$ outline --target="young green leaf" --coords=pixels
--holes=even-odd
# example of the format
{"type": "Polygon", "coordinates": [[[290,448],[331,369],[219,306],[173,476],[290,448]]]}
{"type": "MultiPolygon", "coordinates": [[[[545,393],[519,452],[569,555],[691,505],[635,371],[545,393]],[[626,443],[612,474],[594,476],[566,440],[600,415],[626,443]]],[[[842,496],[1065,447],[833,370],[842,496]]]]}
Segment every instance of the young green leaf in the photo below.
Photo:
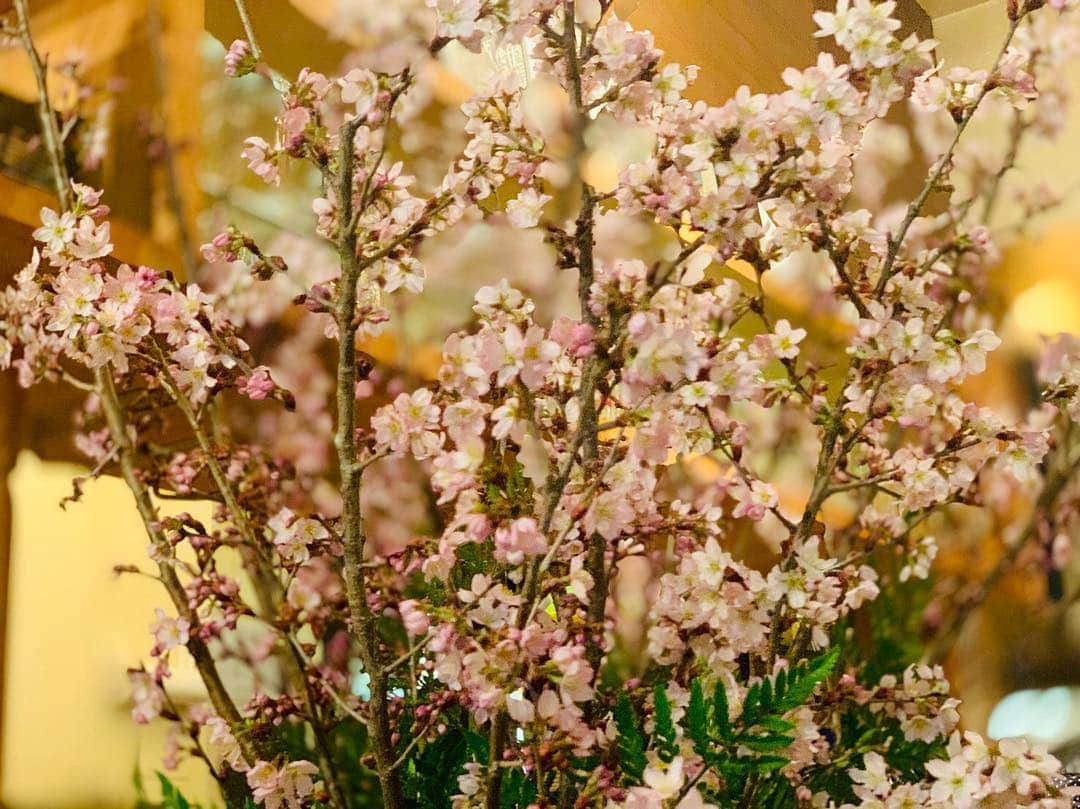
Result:
{"type": "Polygon", "coordinates": [[[711,716],[713,729],[717,737],[721,739],[731,739],[731,727],[729,713],[729,704],[725,685],[722,678],[718,678],[714,690],[712,710],[711,716]]]}
{"type": "Polygon", "coordinates": [[[808,701],[816,687],[830,675],[838,662],[841,650],[839,646],[834,646],[830,651],[795,669],[788,675],[786,693],[782,696],[778,693],[776,712],[785,713],[800,707],[808,701]]]}
{"type": "Polygon", "coordinates": [[[162,809],[191,809],[191,805],[187,800],[165,775],[159,772],[157,773],[162,792],[162,809]]]}
{"type": "Polygon", "coordinates": [[[692,683],[689,703],[686,718],[686,726],[689,735],[694,744],[695,752],[704,757],[710,749],[708,707],[705,700],[703,685],[701,679],[697,678],[692,683]]]}
{"type": "Polygon", "coordinates": [[[665,686],[661,683],[657,683],[654,690],[654,722],[658,756],[666,763],[671,762],[678,753],[677,732],[672,716],[671,706],[667,696],[665,686]]]}
{"type": "Polygon", "coordinates": [[[647,763],[645,753],[645,739],[639,727],[632,702],[623,694],[615,705],[614,714],[618,735],[616,743],[620,766],[623,772],[634,780],[640,781],[647,763]]]}

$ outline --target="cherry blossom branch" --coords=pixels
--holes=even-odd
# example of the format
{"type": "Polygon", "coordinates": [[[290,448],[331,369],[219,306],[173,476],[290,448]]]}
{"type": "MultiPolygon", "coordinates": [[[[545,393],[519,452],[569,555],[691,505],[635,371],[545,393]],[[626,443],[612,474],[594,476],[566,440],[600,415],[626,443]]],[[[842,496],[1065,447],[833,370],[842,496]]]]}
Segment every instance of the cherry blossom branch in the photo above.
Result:
{"type": "MultiPolygon", "coordinates": [[[[564,7],[564,51],[567,64],[567,79],[574,116],[574,148],[571,171],[581,185],[581,209],[576,224],[575,241],[579,273],[578,296],[583,321],[596,331],[601,322],[590,306],[591,289],[594,281],[594,234],[596,203],[592,188],[580,175],[581,165],[586,153],[585,133],[590,120],[589,111],[583,100],[582,72],[578,48],[575,0],[566,0],[564,7]]],[[[603,627],[609,588],[608,573],[605,562],[607,543],[602,535],[595,533],[589,539],[585,568],[593,580],[587,611],[590,627],[586,642],[586,657],[597,676],[603,655],[603,627]]],[[[600,360],[595,354],[589,358],[583,371],[579,396],[579,416],[578,429],[582,436],[582,465],[587,468],[593,465],[598,455],[598,411],[596,403],[596,388],[600,375],[600,360]]],[[[585,714],[593,710],[591,702],[585,714]]]]}
{"type": "MultiPolygon", "coordinates": [[[[367,725],[368,720],[345,701],[333,686],[322,677],[325,690],[344,712],[350,717],[362,725],[367,725]]],[[[305,665],[318,672],[315,662],[308,657],[301,644],[293,635],[285,633],[285,636],[298,658],[304,661],[305,665]]]]}
{"type": "Polygon", "coordinates": [[[220,773],[215,767],[201,742],[199,738],[199,725],[184,720],[181,711],[164,685],[163,683],[160,687],[164,702],[174,719],[181,728],[188,733],[194,747],[194,756],[203,759],[212,776],[222,789],[226,789],[228,778],[240,775],[227,766],[223,767],[220,773]]]}
{"type": "MultiPolygon", "coordinates": [[[[419,233],[421,220],[377,254],[359,259],[356,232],[357,218],[369,201],[365,197],[354,210],[353,184],[356,167],[355,136],[365,119],[354,116],[339,127],[339,152],[336,178],[324,165],[318,165],[326,183],[337,183],[338,214],[337,243],[340,268],[336,304],[333,308],[339,332],[339,345],[336,384],[337,422],[334,443],[338,457],[341,482],[343,541],[345,553],[344,572],[352,633],[358,644],[361,660],[370,678],[371,710],[367,723],[382,792],[383,805],[389,809],[405,809],[399,776],[393,766],[394,755],[387,697],[387,675],[381,656],[375,618],[367,603],[367,588],[363,562],[365,542],[360,503],[360,489],[364,467],[360,462],[356,435],[355,390],[357,378],[356,355],[356,325],[357,286],[362,270],[391,253],[419,233]]],[[[263,57],[245,0],[234,1],[255,60],[262,61],[263,57]]],[[[402,74],[401,86],[392,95],[386,121],[390,121],[394,101],[408,87],[408,71],[402,74]]]]}
{"type": "Polygon", "coordinates": [[[362,268],[357,256],[357,238],[353,223],[353,187],[355,160],[355,135],[364,120],[358,117],[345,122],[339,130],[339,151],[337,173],[339,281],[337,287],[336,321],[339,333],[336,394],[337,422],[334,444],[338,455],[342,500],[341,520],[345,555],[344,570],[352,632],[357,642],[364,667],[370,678],[370,713],[368,728],[386,809],[404,809],[400,778],[396,768],[387,698],[387,673],[383,664],[375,618],[367,602],[367,585],[363,562],[366,540],[363,527],[360,494],[362,479],[356,433],[355,391],[357,378],[356,323],[357,288],[362,268]]]}
{"type": "Polygon", "coordinates": [[[835,236],[829,227],[828,220],[824,211],[819,209],[818,218],[826,251],[833,264],[840,281],[841,290],[854,306],[861,318],[869,318],[870,314],[867,307],[846,270],[847,263],[850,256],[850,249],[841,251],[836,244],[835,236]]]}
{"type": "MultiPolygon", "coordinates": [[[[116,390],[110,365],[95,369],[95,384],[124,481],[132,493],[147,534],[159,554],[159,576],[177,612],[188,621],[192,630],[199,626],[198,615],[190,606],[182,583],[169,561],[172,549],[161,528],[149,490],[139,475],[136,462],[136,451],[129,435],[123,407],[116,390]]],[[[71,187],[65,165],[64,149],[48,94],[46,70],[32,39],[26,0],[15,0],[21,42],[28,55],[37,86],[39,116],[61,209],[65,211],[71,208],[71,187]]],[[[228,725],[247,757],[255,759],[263,745],[244,732],[243,719],[235,703],[225,687],[208,646],[193,631],[186,648],[192,657],[214,709],[228,725]]],[[[234,773],[226,779],[225,797],[230,806],[240,806],[246,799],[247,787],[239,773],[234,773]]]]}
{"type": "MultiPolygon", "coordinates": [[[[169,372],[167,358],[159,351],[161,381],[189,425],[206,458],[207,467],[231,518],[255,556],[256,575],[251,576],[258,592],[267,620],[271,621],[276,613],[282,587],[263,551],[247,512],[238,501],[232,486],[216,457],[211,441],[185,395],[169,372]]],[[[334,765],[333,751],[318,713],[318,702],[304,672],[303,659],[297,657],[295,648],[290,646],[289,651],[278,656],[287,679],[294,693],[304,698],[307,704],[310,724],[330,796],[335,809],[347,809],[348,805],[334,765]]]]}
{"type": "MultiPolygon", "coordinates": [[[[894,236],[889,240],[885,259],[878,282],[874,291],[874,297],[880,298],[895,271],[895,267],[902,245],[911,226],[920,215],[927,200],[951,164],[952,158],[965,131],[986,97],[995,87],[988,79],[983,84],[979,92],[958,122],[954,136],[917,196],[909,205],[904,220],[894,236]]],[[[1028,12],[1026,10],[1011,17],[1008,32],[990,71],[992,75],[1001,64],[1020,24],[1028,12]]]]}
{"type": "MultiPolygon", "coordinates": [[[[589,123],[588,108],[584,103],[574,0],[563,0],[563,32],[561,44],[567,67],[567,85],[574,117],[573,126],[574,146],[571,157],[571,186],[580,182],[580,208],[573,237],[578,271],[578,295],[582,321],[590,326],[595,336],[601,321],[590,307],[591,288],[594,281],[594,226],[597,201],[591,187],[581,178],[581,163],[586,152],[585,131],[589,123]]],[[[598,454],[598,411],[595,400],[597,384],[603,372],[603,364],[596,351],[586,362],[582,372],[578,394],[579,412],[577,429],[565,467],[549,484],[541,530],[546,535],[562,494],[568,482],[579,450],[583,467],[592,466],[598,454]]],[[[593,582],[587,607],[589,626],[586,642],[586,657],[596,675],[603,655],[603,626],[609,586],[605,560],[608,543],[597,533],[589,537],[585,568],[593,582]]],[[[497,809],[501,804],[501,790],[504,773],[501,764],[509,733],[509,721],[506,709],[502,707],[493,719],[489,735],[488,771],[485,798],[487,809],[497,809]]],[[[532,615],[540,589],[541,565],[534,560],[526,574],[525,592],[528,609],[523,606],[519,615],[527,621],[532,615]]],[[[590,701],[585,714],[591,715],[594,705],[590,701]]]]}
{"type": "MultiPolygon", "coordinates": [[[[571,522],[556,538],[543,558],[530,569],[531,577],[528,581],[520,614],[525,616],[524,620],[519,619],[518,628],[522,630],[533,622],[540,602],[539,595],[539,586],[540,576],[549,569],[563,543],[574,526],[571,522]]],[[[618,455],[618,449],[626,429],[621,427],[603,466],[581,498],[582,508],[587,506],[598,489],[607,473],[613,465],[618,455]]]]}
{"type": "MultiPolygon", "coordinates": [[[[732,451],[723,441],[720,434],[712,423],[711,416],[706,415],[714,435],[714,448],[720,451],[736,471],[740,478],[748,488],[755,479],[749,472],[735,457],[732,451]]],[[[784,526],[789,532],[794,531],[796,527],[795,523],[785,516],[778,505],[769,507],[768,511],[774,515],[784,526]]],[[[705,456],[722,469],[723,465],[719,459],[711,455],[705,456]]]]}
{"type": "Polygon", "coordinates": [[[17,17],[19,38],[23,47],[29,58],[36,83],[38,96],[38,114],[46,151],[51,164],[55,188],[62,210],[71,208],[71,187],[66,165],[64,147],[57,123],[56,116],[49,99],[47,69],[33,41],[30,26],[27,0],[15,0],[14,5],[17,17]]]}
{"type": "MultiPolygon", "coordinates": [[[[148,535],[161,557],[158,563],[159,573],[166,590],[179,614],[190,622],[192,630],[197,629],[199,622],[198,615],[190,608],[184,588],[168,559],[172,554],[172,549],[161,528],[158,516],[149,491],[139,476],[135,459],[137,454],[128,434],[123,409],[112,377],[107,367],[96,370],[99,394],[113,442],[117,449],[122,477],[135,498],[136,506],[148,535]]],[[[259,759],[261,746],[243,732],[243,720],[235,704],[225,688],[207,645],[192,631],[187,647],[194,660],[216,712],[227,722],[247,756],[259,759]]]]}
{"type": "Polygon", "coordinates": [[[1037,534],[1046,514],[1052,511],[1058,499],[1080,470],[1080,456],[1062,469],[1050,475],[1035,505],[1031,516],[1021,533],[1006,549],[1002,557],[973,594],[959,605],[924,655],[924,661],[934,663],[940,662],[952,647],[975,611],[984,603],[997,584],[1014,565],[1019,556],[1037,534]]]}

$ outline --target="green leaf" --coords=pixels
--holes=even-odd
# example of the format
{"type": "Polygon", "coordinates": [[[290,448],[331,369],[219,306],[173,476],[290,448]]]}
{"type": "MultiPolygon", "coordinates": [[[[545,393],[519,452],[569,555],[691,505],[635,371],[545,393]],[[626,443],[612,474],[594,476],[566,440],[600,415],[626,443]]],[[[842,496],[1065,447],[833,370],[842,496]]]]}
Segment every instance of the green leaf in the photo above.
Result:
{"type": "Polygon", "coordinates": [[[761,771],[774,771],[782,768],[789,763],[789,759],[783,756],[761,756],[754,759],[753,763],[754,769],[761,771]]]}
{"type": "Polygon", "coordinates": [[[702,757],[706,756],[710,748],[708,710],[704,695],[704,691],[701,679],[697,678],[692,682],[689,702],[686,719],[686,724],[689,735],[694,744],[695,751],[702,757]]]}
{"type": "Polygon", "coordinates": [[[740,739],[740,743],[745,747],[758,752],[773,752],[787,749],[794,741],[794,737],[785,735],[775,734],[766,734],[762,735],[748,735],[740,739]]]}
{"type": "Polygon", "coordinates": [[[162,794],[162,809],[191,809],[191,805],[187,800],[164,774],[158,772],[157,775],[161,786],[162,794]]]}
{"type": "Polygon", "coordinates": [[[133,786],[136,798],[136,809],[144,809],[150,805],[146,793],[141,768],[137,761],[133,773],[133,786]]]}
{"type": "Polygon", "coordinates": [[[616,746],[622,771],[639,783],[647,763],[645,753],[645,740],[639,727],[633,706],[628,697],[624,694],[619,698],[614,710],[614,716],[618,733],[616,746]]]}
{"type": "Polygon", "coordinates": [[[741,717],[743,724],[750,726],[757,724],[762,712],[761,696],[762,690],[761,682],[752,684],[749,688],[744,701],[742,717],[741,717]]]}
{"type": "Polygon", "coordinates": [[[658,741],[657,750],[659,757],[666,763],[670,763],[678,753],[677,732],[672,716],[671,707],[663,683],[657,683],[654,689],[654,717],[655,733],[658,741]]]}
{"type": "Polygon", "coordinates": [[[839,646],[834,646],[829,652],[809,662],[798,667],[788,675],[786,694],[777,700],[776,712],[785,713],[800,707],[808,701],[818,684],[825,680],[833,671],[839,659],[841,650],[839,646]]]}
{"type": "Polygon", "coordinates": [[[787,669],[781,669],[775,677],[775,682],[774,693],[777,699],[782,699],[787,690],[788,684],[787,673],[788,675],[787,669]]]}
{"type": "Polygon", "coordinates": [[[772,707],[774,703],[773,696],[772,681],[766,677],[761,683],[760,690],[758,696],[758,700],[761,707],[762,713],[768,713],[772,711],[772,707]]]}
{"type": "Polygon", "coordinates": [[[795,723],[784,719],[774,715],[763,717],[759,725],[767,730],[779,733],[787,733],[795,728],[795,723]]]}
{"type": "Polygon", "coordinates": [[[533,804],[536,796],[536,786],[532,779],[527,777],[523,769],[511,769],[506,774],[500,796],[500,809],[515,809],[533,804]]]}
{"type": "Polygon", "coordinates": [[[726,687],[722,679],[718,678],[714,690],[712,712],[712,726],[717,737],[726,740],[731,738],[731,726],[729,714],[729,704],[726,692],[726,687]]]}

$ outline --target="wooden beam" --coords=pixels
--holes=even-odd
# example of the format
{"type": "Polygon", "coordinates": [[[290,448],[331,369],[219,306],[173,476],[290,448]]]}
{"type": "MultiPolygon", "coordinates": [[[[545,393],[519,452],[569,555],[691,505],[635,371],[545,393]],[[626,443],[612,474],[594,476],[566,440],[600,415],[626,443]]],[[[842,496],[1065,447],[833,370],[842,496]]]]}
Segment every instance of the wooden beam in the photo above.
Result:
{"type": "Polygon", "coordinates": [[[809,65],[816,59],[820,42],[812,37],[815,29],[812,19],[814,0],[725,0],[719,3],[714,0],[617,0],[614,10],[636,28],[652,30],[658,47],[665,51],[668,59],[685,65],[694,64],[701,68],[699,80],[692,89],[694,96],[717,104],[730,96],[744,83],[756,91],[775,91],[783,88],[781,73],[789,65],[809,65]]]}
{"type": "MultiPolygon", "coordinates": [[[[328,74],[335,73],[350,50],[347,44],[329,38],[323,24],[330,25],[336,13],[337,0],[310,0],[302,3],[302,10],[287,0],[261,0],[250,4],[259,43],[268,62],[289,78],[294,77],[302,67],[308,66],[328,74]]],[[[235,39],[245,37],[233,0],[205,0],[205,29],[227,47],[235,39]]]]}
{"type": "MultiPolygon", "coordinates": [[[[34,0],[30,3],[32,18],[31,22],[37,47],[52,65],[78,53],[87,69],[92,70],[101,65],[111,64],[115,56],[127,46],[133,22],[139,17],[142,0],[53,0],[49,2],[34,0]]],[[[34,77],[26,66],[26,55],[20,47],[10,47],[0,50],[0,92],[25,100],[36,100],[36,87],[34,77]]],[[[70,83],[57,79],[53,81],[49,92],[58,108],[66,106],[65,91],[70,89],[70,83]]]]}
{"type": "MultiPolygon", "coordinates": [[[[926,11],[930,17],[935,18],[966,10],[970,8],[990,2],[995,2],[995,0],[920,0],[921,5],[926,11]]],[[[1004,13],[1001,3],[997,3],[998,7],[1004,13]]]]}
{"type": "MultiPolygon", "coordinates": [[[[0,250],[0,283],[6,283],[30,258],[32,246],[29,234],[40,225],[40,210],[44,207],[56,208],[55,197],[43,190],[20,182],[0,173],[0,243],[5,249],[0,250]],[[13,238],[30,248],[21,253],[11,251],[9,242],[13,238]]],[[[176,249],[155,242],[142,232],[122,221],[113,219],[111,223],[111,233],[115,256],[121,261],[134,265],[143,264],[163,269],[174,269],[177,265],[176,249]]]]}
{"type": "Polygon", "coordinates": [[[199,244],[198,215],[206,205],[200,183],[201,139],[203,122],[200,87],[203,80],[203,65],[200,52],[204,28],[205,11],[203,0],[159,0],[162,20],[161,65],[161,87],[164,92],[161,111],[167,137],[173,154],[172,166],[164,171],[171,171],[173,178],[164,177],[155,186],[164,190],[164,197],[171,197],[170,183],[175,182],[175,205],[181,209],[175,211],[172,202],[155,206],[155,218],[153,231],[156,242],[180,246],[180,227],[185,231],[193,252],[197,253],[199,244]]]}
{"type": "MultiPolygon", "coordinates": [[[[615,11],[636,27],[650,29],[669,60],[699,66],[702,72],[691,94],[713,103],[723,102],[743,83],[755,91],[770,92],[785,89],[780,75],[787,66],[806,67],[815,62],[820,49],[829,47],[829,41],[814,37],[816,26],[812,17],[815,10],[835,8],[835,0],[693,0],[616,0],[615,11]]],[[[925,38],[932,35],[932,19],[916,0],[898,0],[897,15],[903,24],[901,35],[914,32],[925,38]]]]}

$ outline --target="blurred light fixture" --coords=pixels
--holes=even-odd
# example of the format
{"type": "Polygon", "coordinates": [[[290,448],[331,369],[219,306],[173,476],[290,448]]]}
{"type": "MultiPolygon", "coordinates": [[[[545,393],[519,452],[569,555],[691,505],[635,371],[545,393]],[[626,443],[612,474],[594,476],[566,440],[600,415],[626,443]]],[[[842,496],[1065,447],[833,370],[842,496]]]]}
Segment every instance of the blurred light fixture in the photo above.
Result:
{"type": "Polygon", "coordinates": [[[987,728],[988,735],[994,739],[1025,737],[1053,747],[1067,742],[1080,735],[1080,718],[1076,709],[1080,701],[1080,689],[1062,686],[1045,689],[1028,689],[1012,692],[1002,699],[992,711],[987,728]]]}

